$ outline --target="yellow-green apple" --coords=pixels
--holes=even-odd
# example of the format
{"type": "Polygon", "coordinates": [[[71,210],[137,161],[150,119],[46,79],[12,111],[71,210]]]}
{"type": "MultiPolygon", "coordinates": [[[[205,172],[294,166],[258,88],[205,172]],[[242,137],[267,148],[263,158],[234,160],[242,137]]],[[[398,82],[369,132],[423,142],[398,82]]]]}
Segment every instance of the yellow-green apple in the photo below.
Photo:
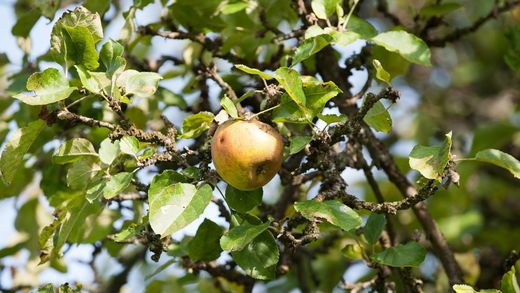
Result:
{"type": "Polygon", "coordinates": [[[283,143],[282,138],[278,132],[272,127],[255,119],[248,120],[230,120],[225,122],[218,127],[214,135],[212,142],[211,151],[213,162],[217,172],[227,183],[240,190],[253,190],[263,186],[269,182],[276,174],[280,169],[283,159],[283,143]]]}

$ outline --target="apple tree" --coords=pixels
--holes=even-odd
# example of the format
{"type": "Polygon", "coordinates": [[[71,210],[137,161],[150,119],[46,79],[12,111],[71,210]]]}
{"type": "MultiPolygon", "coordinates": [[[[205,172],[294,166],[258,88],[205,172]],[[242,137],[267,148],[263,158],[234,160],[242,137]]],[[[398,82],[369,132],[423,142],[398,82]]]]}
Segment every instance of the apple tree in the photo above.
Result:
{"type": "Polygon", "coordinates": [[[80,292],[258,292],[520,292],[518,284],[520,229],[520,92],[520,0],[372,0],[196,0],[54,1],[20,0],[0,4],[13,19],[12,26],[2,28],[0,52],[0,211],[14,211],[15,216],[2,222],[7,232],[0,244],[0,291],[80,292]]]}

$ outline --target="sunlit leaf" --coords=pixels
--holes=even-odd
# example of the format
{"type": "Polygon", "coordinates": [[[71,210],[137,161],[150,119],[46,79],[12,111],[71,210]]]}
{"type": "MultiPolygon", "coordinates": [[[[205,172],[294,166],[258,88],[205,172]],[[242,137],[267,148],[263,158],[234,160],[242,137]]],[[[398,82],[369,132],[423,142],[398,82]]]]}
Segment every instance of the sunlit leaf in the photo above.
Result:
{"type": "Polygon", "coordinates": [[[363,119],[370,126],[378,131],[388,133],[392,128],[392,120],[390,115],[388,111],[382,103],[382,102],[378,101],[372,106],[363,119]]]}
{"type": "Polygon", "coordinates": [[[117,196],[124,191],[129,187],[134,173],[125,172],[121,172],[114,175],[108,181],[103,189],[103,194],[104,198],[109,199],[117,196]]]}
{"type": "Polygon", "coordinates": [[[182,128],[182,134],[179,136],[182,138],[195,138],[199,136],[207,130],[208,130],[214,118],[214,114],[210,112],[203,111],[193,115],[189,116],[184,120],[182,128]]]}
{"type": "Polygon", "coordinates": [[[334,13],[335,13],[337,5],[342,1],[338,0],[314,0],[311,2],[311,6],[314,13],[318,18],[322,19],[326,19],[334,13]]]}
{"type": "Polygon", "coordinates": [[[303,109],[305,109],[306,101],[305,93],[303,91],[303,84],[297,71],[286,67],[281,67],[275,71],[275,78],[285,90],[289,96],[297,105],[303,109]]]}
{"type": "Polygon", "coordinates": [[[12,97],[20,100],[25,103],[31,105],[44,105],[49,104],[66,99],[77,87],[70,87],[67,79],[55,68],[49,68],[41,72],[34,73],[30,76],[27,82],[27,91],[34,91],[34,95],[30,95],[23,93],[18,94],[12,97]]]}
{"type": "Polygon", "coordinates": [[[19,168],[23,166],[23,158],[30,148],[46,124],[41,119],[28,124],[26,127],[19,128],[15,131],[7,142],[4,149],[1,154],[0,161],[0,171],[3,179],[8,185],[11,184],[19,168]]]}
{"type": "Polygon", "coordinates": [[[82,138],[74,138],[76,139],[69,140],[62,144],[57,151],[53,156],[54,163],[59,164],[64,164],[73,162],[78,160],[83,157],[99,157],[95,150],[91,142],[86,139],[82,138]]]}
{"type": "Polygon", "coordinates": [[[200,216],[211,200],[212,190],[210,186],[206,184],[197,189],[194,185],[183,183],[172,183],[162,180],[156,182],[155,177],[151,184],[150,189],[148,194],[150,206],[149,218],[151,226],[155,233],[165,236],[177,231],[189,224],[200,216]]]}
{"type": "Polygon", "coordinates": [[[254,278],[263,280],[276,278],[275,277],[276,266],[278,262],[280,253],[278,247],[272,234],[268,231],[264,231],[252,241],[243,249],[239,251],[235,251],[231,253],[233,259],[246,273],[254,278]]]}
{"type": "Polygon", "coordinates": [[[132,136],[126,136],[122,138],[121,139],[119,145],[121,152],[135,157],[140,150],[139,141],[138,139],[132,136]]]}
{"type": "Polygon", "coordinates": [[[385,48],[389,51],[399,53],[402,57],[411,62],[427,66],[431,66],[431,54],[430,50],[423,40],[405,31],[390,31],[388,32],[381,33],[371,39],[375,43],[385,48]]]}
{"type": "Polygon", "coordinates": [[[264,72],[254,68],[251,68],[245,65],[241,64],[236,64],[235,67],[240,70],[249,74],[257,75],[266,80],[269,80],[273,78],[270,74],[264,72]]]}
{"type": "Polygon", "coordinates": [[[311,221],[313,218],[324,219],[328,222],[346,231],[349,231],[360,226],[362,222],[360,216],[353,210],[351,208],[336,200],[329,200],[321,202],[313,200],[307,200],[309,201],[296,202],[294,205],[295,210],[311,221]]]}
{"type": "Polygon", "coordinates": [[[384,69],[379,60],[375,59],[374,59],[372,63],[376,71],[376,78],[384,82],[388,85],[390,85],[391,79],[391,77],[389,73],[384,69]]]}
{"type": "Polygon", "coordinates": [[[510,155],[499,150],[493,149],[487,149],[481,151],[476,154],[475,158],[479,161],[490,163],[508,170],[517,178],[520,178],[520,162],[514,157],[510,155]]]}
{"type": "Polygon", "coordinates": [[[221,99],[221,105],[231,117],[236,118],[238,117],[238,112],[236,107],[232,100],[229,97],[225,96],[221,99]]]}
{"type": "Polygon", "coordinates": [[[294,53],[293,60],[292,64],[293,66],[309,58],[318,52],[331,43],[333,39],[328,35],[322,34],[305,40],[301,43],[294,53]]]}
{"type": "Polygon", "coordinates": [[[418,145],[413,148],[409,156],[409,164],[411,168],[420,172],[425,178],[432,179],[440,179],[451,156],[451,149],[452,139],[451,141],[452,134],[450,133],[446,134],[446,138],[442,144],[438,146],[426,146],[418,145]]]}
{"type": "Polygon", "coordinates": [[[242,250],[252,241],[259,235],[267,229],[270,223],[265,223],[258,225],[254,225],[250,224],[246,221],[238,226],[234,227],[225,234],[224,234],[220,240],[220,245],[222,249],[229,252],[242,250]]]}
{"type": "Polygon", "coordinates": [[[312,138],[311,136],[295,136],[290,138],[290,147],[289,145],[290,154],[294,154],[299,152],[305,148],[305,146],[311,142],[312,138]]]}
{"type": "Polygon", "coordinates": [[[135,70],[126,70],[118,77],[117,82],[119,86],[123,87],[125,95],[129,95],[130,94],[141,97],[147,97],[152,96],[156,92],[158,85],[158,81],[162,79],[162,76],[156,73],[152,72],[139,72],[135,70]]]}

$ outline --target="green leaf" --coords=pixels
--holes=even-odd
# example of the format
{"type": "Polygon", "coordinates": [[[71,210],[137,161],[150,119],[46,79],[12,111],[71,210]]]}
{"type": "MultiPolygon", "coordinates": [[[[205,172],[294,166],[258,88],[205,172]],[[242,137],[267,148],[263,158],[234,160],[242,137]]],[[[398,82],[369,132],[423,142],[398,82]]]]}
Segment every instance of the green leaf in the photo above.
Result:
{"type": "Polygon", "coordinates": [[[86,139],[82,138],[74,138],[76,139],[69,140],[62,144],[57,151],[53,156],[53,162],[56,164],[64,164],[73,162],[78,160],[84,157],[97,157],[98,155],[95,150],[91,142],[86,139]]]}
{"type": "Polygon", "coordinates": [[[230,185],[227,185],[225,193],[225,199],[229,207],[239,212],[245,213],[249,211],[255,207],[261,204],[263,192],[262,188],[250,191],[244,191],[237,189],[230,185]]]}
{"type": "MultiPolygon", "coordinates": [[[[63,207],[67,215],[60,229],[57,243],[54,250],[61,249],[66,242],[79,243],[86,242],[84,243],[94,242],[101,239],[88,239],[91,238],[100,238],[95,235],[98,231],[95,230],[99,224],[96,220],[103,210],[103,206],[99,203],[90,203],[84,198],[82,193],[78,193],[69,201],[63,207]],[[90,223],[89,225],[85,223],[90,223]]],[[[113,221],[110,219],[106,219],[105,223],[109,225],[113,221]]],[[[111,229],[103,232],[109,233],[111,229]]]]}
{"type": "Polygon", "coordinates": [[[442,176],[445,168],[451,156],[452,132],[446,134],[446,138],[442,144],[438,146],[428,146],[416,145],[412,150],[409,156],[409,164],[411,168],[420,172],[423,177],[430,179],[440,179],[442,176]]]}
{"type": "Polygon", "coordinates": [[[459,284],[457,285],[453,285],[453,290],[457,293],[472,293],[476,292],[471,286],[463,284],[459,284]]]}
{"type": "Polygon", "coordinates": [[[291,99],[287,94],[282,94],[280,103],[280,107],[274,109],[273,114],[273,121],[276,122],[301,123],[308,123],[307,116],[302,112],[300,107],[293,101],[291,99]]]}
{"type": "Polygon", "coordinates": [[[184,120],[182,128],[182,135],[180,135],[180,138],[195,138],[199,136],[207,130],[208,130],[214,118],[214,114],[210,112],[203,111],[196,114],[191,115],[184,120]]]}
{"type": "Polygon", "coordinates": [[[132,136],[125,136],[120,140],[120,144],[119,144],[121,152],[135,157],[140,150],[139,141],[138,139],[132,136]]]}
{"type": "Polygon", "coordinates": [[[363,249],[360,245],[356,244],[348,244],[341,250],[342,254],[347,258],[351,259],[352,260],[358,260],[363,258],[363,249]]]}
{"type": "Polygon", "coordinates": [[[85,0],[87,1],[83,2],[83,6],[93,13],[97,13],[101,16],[103,16],[108,9],[109,9],[111,2],[109,1],[89,0],[85,0]]]}
{"type": "Polygon", "coordinates": [[[238,251],[243,249],[250,243],[259,235],[265,231],[266,231],[270,223],[264,223],[259,225],[255,225],[249,224],[246,220],[241,224],[233,228],[223,235],[220,241],[220,245],[224,251],[232,252],[233,251],[238,251]]]}
{"type": "Polygon", "coordinates": [[[356,33],[351,31],[341,31],[341,32],[334,30],[329,33],[333,38],[335,43],[341,46],[346,46],[354,42],[360,38],[359,34],[356,33]]]}
{"type": "Polygon", "coordinates": [[[91,180],[92,180],[101,169],[95,160],[91,159],[91,157],[88,157],[74,162],[68,170],[66,177],[67,181],[67,185],[73,189],[80,190],[86,189],[91,180]]]}
{"type": "Polygon", "coordinates": [[[108,181],[106,178],[98,178],[91,181],[87,188],[85,196],[88,202],[92,203],[93,202],[99,198],[103,193],[108,181]]]}
{"type": "Polygon", "coordinates": [[[515,266],[512,266],[510,270],[506,273],[503,276],[501,280],[501,289],[502,293],[519,293],[520,291],[520,287],[517,281],[516,275],[515,266]]]}
{"type": "Polygon", "coordinates": [[[12,35],[15,36],[24,37],[28,37],[32,29],[40,17],[41,16],[39,11],[37,10],[30,10],[19,17],[16,23],[13,27],[11,31],[12,35]]]}
{"type": "Polygon", "coordinates": [[[348,117],[344,114],[338,114],[340,115],[332,114],[318,114],[317,117],[324,121],[324,122],[328,124],[337,123],[346,123],[348,119],[348,117]]]}
{"type": "Polygon", "coordinates": [[[22,93],[16,95],[13,97],[27,104],[32,105],[44,105],[49,104],[66,99],[77,87],[70,87],[67,79],[55,68],[48,68],[42,72],[38,72],[31,75],[27,81],[27,91],[34,91],[35,96],[22,93]]]}
{"type": "Polygon", "coordinates": [[[196,261],[211,261],[217,259],[220,255],[222,250],[220,246],[219,241],[223,233],[224,229],[220,226],[212,221],[208,219],[204,219],[203,223],[199,227],[193,239],[189,242],[188,247],[188,252],[191,260],[196,261]]]}
{"type": "Polygon", "coordinates": [[[312,136],[292,136],[294,137],[290,137],[290,143],[289,150],[291,155],[299,152],[304,149],[306,145],[310,143],[312,140],[312,136]]]}
{"type": "MultiPolygon", "coordinates": [[[[77,243],[92,243],[105,237],[111,230],[111,223],[116,219],[112,218],[99,218],[104,209],[102,203],[89,203],[85,198],[82,192],[68,192],[65,194],[58,194],[51,197],[51,202],[60,202],[54,213],[57,217],[53,223],[45,228],[40,235],[39,242],[42,248],[41,261],[43,263],[49,260],[55,261],[60,257],[61,249],[66,242],[77,243]]],[[[114,213],[107,210],[107,213],[114,213]]]]}
{"type": "Polygon", "coordinates": [[[137,9],[135,6],[131,6],[127,12],[126,13],[126,17],[124,13],[123,15],[125,18],[125,22],[120,30],[119,39],[124,45],[128,45],[129,43],[133,38],[134,32],[136,31],[135,24],[135,14],[137,9]]]}
{"type": "Polygon", "coordinates": [[[445,15],[462,7],[463,7],[463,5],[459,3],[449,2],[446,3],[436,4],[427,5],[422,7],[419,13],[420,15],[428,17],[441,16],[445,15]]]}
{"type": "Polygon", "coordinates": [[[246,0],[245,2],[239,2],[231,3],[223,2],[224,5],[218,10],[223,14],[232,14],[241,11],[245,9],[249,6],[249,4],[246,0]]]}
{"type": "Polygon", "coordinates": [[[370,23],[363,19],[355,16],[351,15],[349,19],[349,21],[347,25],[347,31],[349,31],[353,32],[357,34],[362,38],[366,40],[368,40],[372,38],[377,35],[377,31],[370,23]]]}
{"type": "Polygon", "coordinates": [[[254,278],[263,280],[275,278],[276,267],[279,257],[279,249],[272,234],[269,231],[265,231],[252,241],[242,250],[232,252],[231,255],[234,261],[249,275],[254,278]]]}
{"type": "Polygon", "coordinates": [[[151,184],[148,191],[150,193],[154,193],[156,194],[162,192],[162,190],[165,186],[172,185],[176,183],[187,183],[188,179],[183,175],[176,171],[172,170],[166,170],[161,173],[154,176],[153,181],[154,184],[151,184]]]}
{"type": "Polygon", "coordinates": [[[231,117],[236,118],[238,117],[238,112],[235,105],[231,99],[229,97],[225,96],[221,99],[220,103],[221,105],[231,117]]]}
{"type": "Polygon", "coordinates": [[[99,155],[101,162],[102,162],[108,165],[111,165],[114,160],[116,159],[120,152],[120,143],[121,142],[117,141],[112,142],[110,138],[106,138],[101,142],[99,150],[99,155]]]}
{"type": "Polygon", "coordinates": [[[44,127],[45,126],[45,122],[41,120],[30,122],[26,127],[19,128],[15,130],[7,142],[1,154],[0,161],[0,172],[7,185],[11,184],[20,167],[24,165],[23,157],[28,151],[44,127]]]}
{"type": "Polygon", "coordinates": [[[376,78],[384,82],[388,85],[390,85],[391,79],[391,77],[389,73],[384,69],[379,60],[375,59],[374,59],[372,63],[376,71],[376,78]]]}
{"type": "Polygon", "coordinates": [[[260,77],[265,80],[269,80],[273,78],[274,77],[269,74],[257,69],[248,67],[248,66],[241,64],[235,64],[235,67],[240,70],[249,74],[261,76],[260,77]]]}
{"type": "Polygon", "coordinates": [[[328,101],[342,92],[331,80],[327,82],[319,83],[305,83],[303,88],[307,101],[306,106],[309,111],[311,116],[314,117],[321,113],[328,101]]]}
{"type": "Polygon", "coordinates": [[[99,67],[98,59],[99,57],[96,50],[94,38],[87,27],[83,26],[69,26],[62,24],[62,34],[65,42],[66,60],[70,65],[75,64],[82,65],[89,70],[93,70],[99,67]]]}
{"type": "MultiPolygon", "coordinates": [[[[183,289],[181,288],[183,287],[177,288],[179,287],[173,287],[174,289],[164,286],[165,284],[164,283],[167,283],[169,285],[173,285],[173,286],[177,285],[177,284],[170,282],[165,282],[159,285],[160,286],[155,286],[155,284],[158,284],[159,280],[153,280],[147,287],[147,291],[146,289],[145,293],[160,292],[165,292],[164,290],[166,289],[166,292],[177,292],[176,290],[179,290],[179,292],[183,292],[184,291],[178,289],[183,289]]],[[[167,268],[178,261],[176,258],[171,258],[160,266],[150,274],[145,277],[145,281],[147,281],[151,279],[158,274],[162,272],[167,268]]],[[[185,237],[183,240],[186,239],[185,237]]]]}
{"type": "Polygon", "coordinates": [[[42,0],[35,0],[34,3],[43,16],[49,19],[51,22],[54,18],[56,11],[60,8],[61,0],[54,1],[42,0]]]}
{"type": "Polygon", "coordinates": [[[469,285],[461,284],[456,284],[458,285],[453,285],[453,290],[457,293],[506,293],[499,290],[493,289],[486,289],[478,291],[477,291],[470,286],[469,285]]]}
{"type": "Polygon", "coordinates": [[[307,200],[309,201],[296,202],[294,205],[295,210],[301,214],[304,217],[310,220],[314,218],[319,218],[324,219],[328,222],[346,231],[349,231],[359,227],[362,223],[361,217],[353,210],[339,201],[335,200],[329,200],[321,202],[313,200],[307,200]]]}
{"type": "Polygon", "coordinates": [[[159,87],[157,92],[156,94],[159,98],[159,100],[161,100],[168,105],[172,106],[176,106],[180,108],[182,110],[186,110],[187,106],[188,106],[186,102],[182,96],[175,93],[165,88],[161,87],[159,87]]]}
{"type": "Polygon", "coordinates": [[[142,10],[142,9],[150,4],[154,3],[154,0],[133,0],[135,7],[136,7],[142,10]]]}
{"type": "Polygon", "coordinates": [[[151,226],[155,233],[165,236],[177,231],[186,226],[199,217],[211,200],[212,190],[210,186],[206,184],[198,189],[193,184],[179,183],[171,184],[160,176],[157,181],[154,176],[148,194],[150,207],[149,214],[151,226]]]}
{"type": "Polygon", "coordinates": [[[40,286],[36,292],[37,293],[55,293],[53,284],[49,283],[41,287],[40,286]]]}
{"type": "MultiPolygon", "coordinates": [[[[57,21],[52,30],[51,35],[51,47],[50,51],[59,63],[66,61],[70,54],[78,56],[85,55],[91,67],[94,65],[92,60],[94,53],[97,57],[97,51],[92,51],[92,42],[93,46],[103,39],[103,30],[100,17],[97,13],[93,13],[81,6],[78,6],[75,10],[64,13],[62,17],[57,21]],[[83,44],[87,44],[90,48],[85,48],[77,47],[78,52],[73,51],[77,45],[72,42],[76,40],[83,44]],[[64,26],[69,27],[75,38],[67,37],[68,34],[64,26]],[[88,30],[81,29],[75,30],[76,27],[82,27],[88,30]],[[84,35],[79,34],[80,30],[84,35]],[[84,51],[89,54],[83,54],[84,51]]],[[[87,66],[88,69],[95,69],[87,66]]],[[[77,64],[82,64],[81,62],[77,64]]]]}
{"type": "Polygon", "coordinates": [[[118,233],[114,235],[114,238],[113,238],[115,242],[123,242],[127,240],[140,234],[142,230],[142,225],[138,225],[134,223],[132,223],[118,233]]]}
{"type": "Polygon", "coordinates": [[[418,267],[423,261],[428,251],[416,242],[409,242],[409,243],[389,248],[373,255],[372,260],[378,263],[394,267],[418,267]]]}
{"type": "Polygon", "coordinates": [[[126,66],[126,61],[123,56],[124,48],[121,44],[116,41],[109,39],[102,47],[100,53],[100,59],[106,70],[107,75],[111,78],[115,74],[122,72],[126,66]]]}
{"type": "Polygon", "coordinates": [[[125,95],[132,94],[141,97],[149,97],[155,94],[158,86],[158,81],[162,79],[162,76],[156,73],[152,72],[139,72],[135,70],[126,70],[118,77],[117,81],[117,85],[124,88],[125,95]]]}
{"type": "Polygon", "coordinates": [[[314,13],[317,17],[324,20],[336,12],[336,6],[342,2],[339,0],[314,0],[311,2],[311,6],[314,13]]]}
{"type": "Polygon", "coordinates": [[[386,222],[386,217],[382,214],[371,213],[367,221],[363,230],[364,235],[367,240],[369,244],[373,245],[374,244],[378,241],[383,230],[386,222]]]}
{"type": "Polygon", "coordinates": [[[520,162],[514,157],[510,155],[499,150],[493,149],[488,149],[477,152],[475,159],[479,161],[484,162],[490,163],[503,168],[507,170],[512,173],[515,178],[520,178],[520,162]]]}
{"type": "Polygon", "coordinates": [[[399,53],[402,57],[411,62],[427,66],[431,66],[431,54],[430,50],[424,41],[414,35],[404,31],[390,31],[388,32],[381,33],[371,39],[372,41],[390,51],[399,53]]]}
{"type": "Polygon", "coordinates": [[[96,72],[88,71],[85,67],[76,65],[75,67],[83,87],[92,93],[102,95],[109,95],[111,91],[111,87],[112,85],[111,81],[105,72],[96,72]]]}
{"type": "Polygon", "coordinates": [[[274,75],[276,79],[285,90],[291,99],[304,111],[306,103],[306,98],[303,89],[303,85],[299,75],[297,71],[293,69],[285,67],[281,67],[275,71],[274,75]]]}
{"type": "Polygon", "coordinates": [[[54,245],[53,237],[60,227],[63,222],[65,217],[65,213],[60,210],[57,210],[61,212],[54,213],[56,216],[52,223],[44,227],[40,233],[38,238],[38,242],[40,247],[40,264],[47,262],[51,256],[54,245]]]}
{"type": "Polygon", "coordinates": [[[370,126],[378,131],[387,133],[391,130],[392,126],[392,120],[390,114],[382,103],[379,101],[374,104],[372,108],[368,111],[363,120],[370,126]]]}
{"type": "Polygon", "coordinates": [[[333,40],[331,36],[323,34],[304,40],[296,50],[294,54],[293,59],[292,66],[293,66],[309,58],[321,50],[332,42],[333,40]]]}
{"type": "Polygon", "coordinates": [[[103,190],[103,195],[105,199],[110,199],[117,196],[129,187],[133,176],[133,173],[127,172],[122,172],[112,176],[110,179],[106,184],[103,190]]]}
{"type": "Polygon", "coordinates": [[[323,83],[305,83],[303,89],[307,100],[306,113],[302,112],[295,102],[288,99],[286,95],[282,95],[281,102],[281,107],[276,108],[273,112],[273,121],[278,122],[307,123],[307,117],[312,118],[319,115],[322,111],[327,102],[342,91],[331,81],[323,83]]]}

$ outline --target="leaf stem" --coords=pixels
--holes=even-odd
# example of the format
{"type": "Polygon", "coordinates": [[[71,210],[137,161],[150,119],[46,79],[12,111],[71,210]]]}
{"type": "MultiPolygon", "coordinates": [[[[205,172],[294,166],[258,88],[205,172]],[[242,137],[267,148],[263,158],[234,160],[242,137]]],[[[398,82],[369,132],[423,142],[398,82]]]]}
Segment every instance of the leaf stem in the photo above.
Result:
{"type": "Polygon", "coordinates": [[[342,30],[344,31],[346,28],[350,18],[355,8],[359,1],[360,0],[354,0],[354,1],[353,5],[344,21],[342,25],[342,30]]]}
{"type": "Polygon", "coordinates": [[[477,161],[477,158],[473,158],[475,157],[471,158],[460,158],[452,160],[455,162],[464,161],[477,161]]]}
{"type": "Polygon", "coordinates": [[[281,106],[283,104],[277,104],[277,105],[254,114],[251,117],[250,115],[250,119],[254,118],[260,115],[275,109],[281,106]]]}

